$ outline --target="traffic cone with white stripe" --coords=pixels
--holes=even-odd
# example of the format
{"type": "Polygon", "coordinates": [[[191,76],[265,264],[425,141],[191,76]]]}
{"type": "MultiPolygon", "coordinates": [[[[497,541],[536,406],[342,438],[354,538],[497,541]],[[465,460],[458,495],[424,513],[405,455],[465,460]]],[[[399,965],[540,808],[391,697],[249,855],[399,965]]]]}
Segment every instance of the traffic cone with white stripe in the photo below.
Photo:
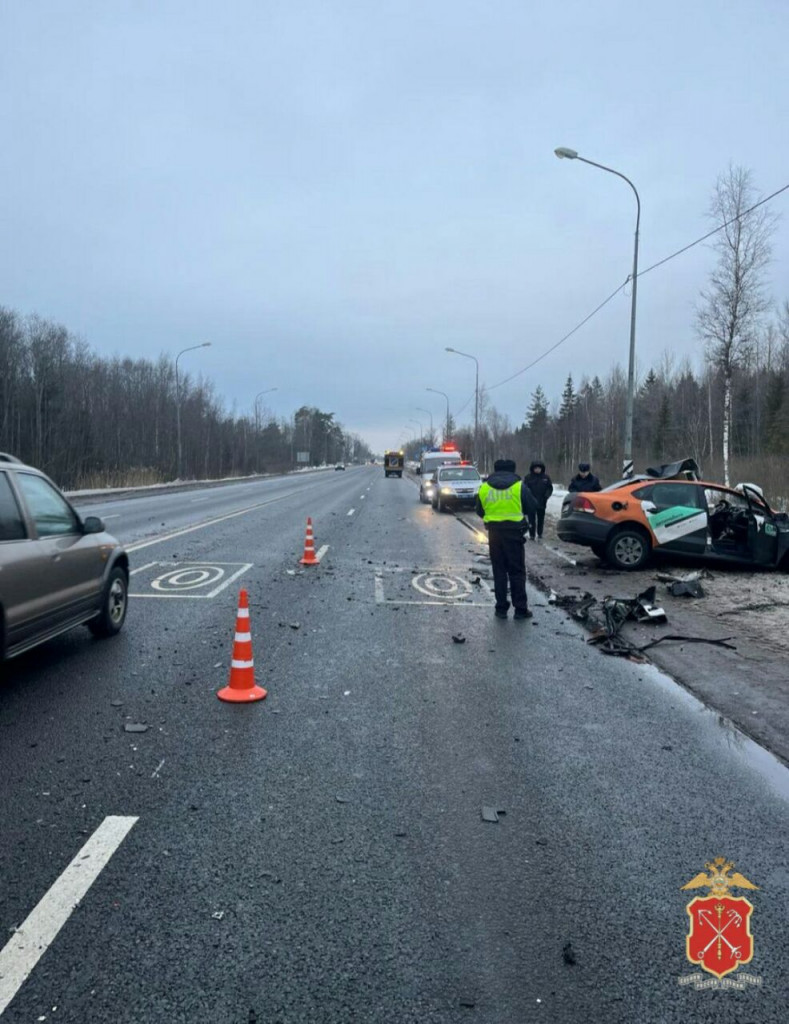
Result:
{"type": "Polygon", "coordinates": [[[312,521],[308,516],[306,530],[305,545],[303,558],[299,561],[301,565],[320,565],[320,560],[316,557],[312,521]]]}
{"type": "Polygon", "coordinates": [[[267,696],[267,691],[255,683],[247,589],[241,589],[239,596],[239,600],[229,682],[228,686],[218,691],[217,696],[222,700],[232,702],[246,702],[260,700],[267,696]]]}

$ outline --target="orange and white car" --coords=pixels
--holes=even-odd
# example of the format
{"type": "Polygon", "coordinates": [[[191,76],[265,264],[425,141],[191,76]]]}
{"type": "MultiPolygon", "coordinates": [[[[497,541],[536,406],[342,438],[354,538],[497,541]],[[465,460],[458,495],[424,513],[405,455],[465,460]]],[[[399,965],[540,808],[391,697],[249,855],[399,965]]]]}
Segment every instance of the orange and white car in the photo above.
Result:
{"type": "Polygon", "coordinates": [[[614,484],[599,492],[568,494],[563,503],[556,534],[565,542],[588,546],[599,557],[617,569],[634,570],[644,567],[652,553],[728,562],[745,566],[789,570],[789,516],[771,509],[758,485],[744,483],[732,488],[698,479],[698,468],[693,460],[687,459],[614,484]]]}

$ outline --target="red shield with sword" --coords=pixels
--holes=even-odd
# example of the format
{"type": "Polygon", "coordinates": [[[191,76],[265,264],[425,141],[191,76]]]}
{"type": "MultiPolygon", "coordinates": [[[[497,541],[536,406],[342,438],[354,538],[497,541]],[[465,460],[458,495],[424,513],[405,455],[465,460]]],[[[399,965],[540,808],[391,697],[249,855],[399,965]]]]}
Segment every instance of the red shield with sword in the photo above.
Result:
{"type": "Polygon", "coordinates": [[[696,897],[686,907],[690,920],[690,928],[686,943],[688,960],[720,979],[752,959],[754,951],[754,943],[750,923],[754,907],[746,898],[732,896],[728,890],[734,886],[751,889],[758,888],[737,872],[729,874],[734,865],[720,856],[706,866],[710,874],[702,872],[681,888],[686,889],[709,887],[712,893],[706,897],[696,897]]]}

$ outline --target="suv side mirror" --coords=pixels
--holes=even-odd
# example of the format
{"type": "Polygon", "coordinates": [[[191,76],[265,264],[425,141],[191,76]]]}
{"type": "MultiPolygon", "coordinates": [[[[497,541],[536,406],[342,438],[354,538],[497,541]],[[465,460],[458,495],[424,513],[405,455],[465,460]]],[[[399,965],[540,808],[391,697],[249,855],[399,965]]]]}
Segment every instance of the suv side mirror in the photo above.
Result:
{"type": "Polygon", "coordinates": [[[83,522],[83,534],[96,534],[104,532],[106,528],[102,519],[96,516],[87,516],[83,522]]]}

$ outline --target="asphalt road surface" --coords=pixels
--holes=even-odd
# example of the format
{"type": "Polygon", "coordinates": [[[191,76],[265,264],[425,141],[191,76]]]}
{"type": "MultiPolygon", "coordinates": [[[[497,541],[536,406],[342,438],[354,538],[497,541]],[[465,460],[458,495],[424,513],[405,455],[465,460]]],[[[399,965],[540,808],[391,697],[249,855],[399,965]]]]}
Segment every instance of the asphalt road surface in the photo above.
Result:
{"type": "Polygon", "coordinates": [[[82,507],[108,516],[108,527],[132,547],[132,598],[126,628],[115,640],[97,641],[81,628],[6,666],[0,696],[0,764],[3,792],[0,849],[0,1019],[5,1022],[256,1024],[276,1022],[482,1022],[785,1023],[789,1012],[789,775],[786,769],[652,668],[610,659],[585,645],[581,631],[532,591],[533,623],[495,620],[479,541],[456,520],[419,505],[411,481],[384,477],[380,467],[363,468],[82,507]],[[720,854],[760,889],[744,892],[753,904],[754,958],[727,978],[752,977],[742,989],[696,990],[685,951],[686,903],[709,890],[679,891],[720,854]],[[249,590],[257,678],[269,691],[266,701],[240,706],[221,703],[214,693],[227,683],[239,587],[249,590]],[[321,566],[300,570],[306,516],[313,519],[321,566]],[[483,820],[482,807],[498,810],[498,822],[483,820]]]}

